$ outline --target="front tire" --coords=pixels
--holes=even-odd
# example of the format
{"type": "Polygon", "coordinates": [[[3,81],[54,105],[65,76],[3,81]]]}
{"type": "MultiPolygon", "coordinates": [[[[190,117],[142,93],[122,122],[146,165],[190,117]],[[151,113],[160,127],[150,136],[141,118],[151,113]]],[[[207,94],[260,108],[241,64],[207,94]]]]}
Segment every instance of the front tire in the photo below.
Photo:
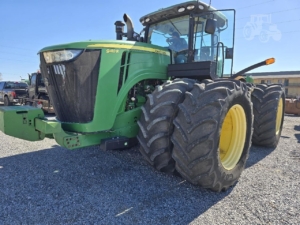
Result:
{"type": "Polygon", "coordinates": [[[171,152],[173,147],[170,138],[173,132],[173,120],[177,114],[178,110],[178,104],[184,100],[184,95],[186,91],[190,91],[193,87],[194,81],[189,79],[177,79],[173,81],[168,81],[162,85],[157,86],[154,92],[148,95],[148,99],[144,106],[142,106],[142,114],[138,123],[140,129],[137,138],[139,140],[140,146],[139,150],[146,160],[157,170],[165,172],[173,172],[175,168],[175,163],[171,156],[171,152]]]}
{"type": "Polygon", "coordinates": [[[12,104],[7,95],[6,97],[5,95],[4,100],[4,106],[11,106],[12,104]]]}
{"type": "Polygon", "coordinates": [[[252,114],[252,106],[250,98],[250,93],[245,83],[238,81],[221,80],[217,82],[204,84],[195,84],[192,91],[186,93],[186,97],[183,103],[179,105],[179,111],[177,116],[174,121],[175,128],[172,137],[172,141],[174,145],[172,156],[176,163],[176,170],[187,180],[193,184],[216,191],[226,190],[238,180],[245,166],[248,156],[251,143],[253,117],[252,114]]]}
{"type": "Polygon", "coordinates": [[[285,105],[285,94],[283,89],[281,85],[277,84],[268,85],[266,84],[257,84],[255,87],[251,98],[253,103],[254,123],[254,128],[252,140],[253,144],[266,147],[276,147],[278,144],[283,126],[285,105]]]}

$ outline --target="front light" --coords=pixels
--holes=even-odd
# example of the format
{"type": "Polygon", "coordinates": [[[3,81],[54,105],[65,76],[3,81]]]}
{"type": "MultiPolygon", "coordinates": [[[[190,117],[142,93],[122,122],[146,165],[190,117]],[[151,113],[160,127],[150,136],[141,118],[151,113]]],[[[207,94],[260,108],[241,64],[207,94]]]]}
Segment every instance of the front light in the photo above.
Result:
{"type": "Polygon", "coordinates": [[[179,8],[176,10],[180,13],[185,11],[185,7],[179,7],[179,8]]]}
{"type": "Polygon", "coordinates": [[[192,10],[196,7],[193,5],[188,5],[187,8],[188,10],[192,10]]]}
{"type": "Polygon", "coordinates": [[[203,10],[204,8],[204,6],[200,4],[198,5],[200,6],[198,6],[200,10],[203,10]]]}
{"type": "Polygon", "coordinates": [[[43,55],[45,59],[46,63],[51,63],[58,62],[67,61],[71,60],[75,58],[80,54],[81,54],[83,50],[61,50],[59,51],[43,52],[43,55]]]}

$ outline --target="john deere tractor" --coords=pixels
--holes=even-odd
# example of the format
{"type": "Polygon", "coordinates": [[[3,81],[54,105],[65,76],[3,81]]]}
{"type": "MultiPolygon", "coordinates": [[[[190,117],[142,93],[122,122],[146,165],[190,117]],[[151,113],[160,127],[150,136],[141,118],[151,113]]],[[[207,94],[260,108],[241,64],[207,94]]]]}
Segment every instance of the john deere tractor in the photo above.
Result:
{"type": "Polygon", "coordinates": [[[69,149],[75,149],[98,144],[103,149],[124,149],[139,143],[139,151],[156,170],[172,173],[176,171],[184,178],[193,184],[217,191],[225,190],[238,180],[246,164],[251,143],[263,146],[276,147],[280,138],[284,117],[285,95],[281,85],[253,85],[245,75],[246,71],[275,62],[272,58],[249,67],[233,75],[232,70],[233,61],[235,24],[235,10],[217,10],[203,2],[195,1],[188,1],[142,16],[140,22],[144,27],[141,33],[135,32],[132,21],[128,15],[124,14],[124,21],[116,21],[116,40],[108,41],[85,41],[52,46],[44,48],[39,52],[41,69],[48,92],[56,113],[56,120],[45,119],[42,110],[28,106],[0,107],[0,128],[5,134],[31,141],[37,141],[46,138],[54,138],[58,144],[69,149]]]}

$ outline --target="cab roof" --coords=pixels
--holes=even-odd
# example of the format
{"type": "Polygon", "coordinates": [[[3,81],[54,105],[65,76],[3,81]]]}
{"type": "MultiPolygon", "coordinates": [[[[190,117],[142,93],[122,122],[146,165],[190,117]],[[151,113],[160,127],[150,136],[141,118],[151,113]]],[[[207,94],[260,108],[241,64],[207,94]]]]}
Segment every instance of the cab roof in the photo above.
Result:
{"type": "MultiPolygon", "coordinates": [[[[189,15],[191,13],[198,14],[208,12],[216,11],[216,9],[209,5],[203,2],[195,0],[191,1],[189,1],[178,4],[165,8],[160,9],[154,12],[148,14],[140,18],[140,21],[144,26],[159,22],[168,19],[185,15],[189,15]],[[181,12],[177,11],[181,8],[184,8],[185,10],[181,12]],[[188,9],[188,8],[192,8],[193,9],[188,9]]],[[[216,14],[218,20],[220,24],[225,24],[226,18],[222,13],[218,12],[216,14]]]]}

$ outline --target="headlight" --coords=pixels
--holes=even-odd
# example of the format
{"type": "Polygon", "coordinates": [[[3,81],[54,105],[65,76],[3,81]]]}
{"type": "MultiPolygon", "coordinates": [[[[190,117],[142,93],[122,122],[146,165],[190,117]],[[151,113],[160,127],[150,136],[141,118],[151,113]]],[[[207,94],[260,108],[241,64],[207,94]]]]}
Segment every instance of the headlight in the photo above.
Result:
{"type": "Polygon", "coordinates": [[[71,60],[75,58],[82,53],[83,50],[61,50],[59,51],[43,52],[43,55],[45,59],[46,63],[51,63],[58,62],[67,61],[71,60]]]}

